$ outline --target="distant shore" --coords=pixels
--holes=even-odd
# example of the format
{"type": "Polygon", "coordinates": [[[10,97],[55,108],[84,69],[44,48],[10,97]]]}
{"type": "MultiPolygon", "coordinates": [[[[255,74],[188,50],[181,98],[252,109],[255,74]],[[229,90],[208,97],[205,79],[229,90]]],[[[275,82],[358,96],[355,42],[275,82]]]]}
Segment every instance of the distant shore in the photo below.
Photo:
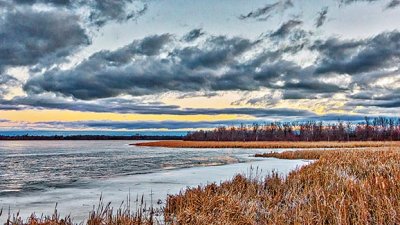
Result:
{"type": "Polygon", "coordinates": [[[163,141],[149,142],[145,142],[130,144],[136,146],[159,147],[182,148],[349,148],[372,147],[383,147],[400,146],[400,141],[388,142],[364,141],[340,142],[306,142],[266,141],[257,141],[241,142],[231,141],[233,142],[225,141],[194,141],[172,140],[161,140],[163,141]]]}
{"type": "Polygon", "coordinates": [[[183,136],[174,136],[154,135],[141,135],[123,136],[101,135],[67,135],[39,136],[28,135],[12,136],[1,136],[0,134],[0,141],[31,141],[40,140],[38,141],[45,140],[182,140],[183,136]]]}

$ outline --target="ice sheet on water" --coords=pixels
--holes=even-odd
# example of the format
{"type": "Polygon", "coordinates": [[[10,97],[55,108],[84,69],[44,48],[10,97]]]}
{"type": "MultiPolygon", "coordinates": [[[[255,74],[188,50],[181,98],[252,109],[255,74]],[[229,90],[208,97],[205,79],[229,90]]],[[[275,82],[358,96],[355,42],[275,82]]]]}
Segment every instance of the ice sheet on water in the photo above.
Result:
{"type": "MultiPolygon", "coordinates": [[[[265,152],[271,150],[259,149],[182,149],[154,148],[128,146],[132,142],[119,141],[67,142],[31,142],[0,144],[0,156],[8,159],[0,162],[2,175],[10,179],[0,181],[0,190],[9,191],[0,196],[0,208],[6,209],[10,206],[12,213],[20,210],[20,214],[25,217],[29,216],[32,212],[49,214],[53,212],[55,204],[58,203],[58,211],[64,214],[70,214],[79,221],[87,216],[89,211],[97,204],[102,193],[105,201],[112,201],[117,208],[129,193],[134,197],[143,195],[148,201],[152,199],[155,204],[160,198],[163,202],[168,194],[175,194],[185,187],[216,182],[232,178],[235,174],[248,172],[250,167],[258,168],[265,172],[276,170],[285,173],[308,162],[300,160],[258,159],[248,156],[260,152],[265,152]],[[19,161],[18,165],[8,165],[14,161],[19,161]],[[41,157],[39,160],[32,156],[41,157]]],[[[4,215],[0,222],[5,220],[4,215]]]]}

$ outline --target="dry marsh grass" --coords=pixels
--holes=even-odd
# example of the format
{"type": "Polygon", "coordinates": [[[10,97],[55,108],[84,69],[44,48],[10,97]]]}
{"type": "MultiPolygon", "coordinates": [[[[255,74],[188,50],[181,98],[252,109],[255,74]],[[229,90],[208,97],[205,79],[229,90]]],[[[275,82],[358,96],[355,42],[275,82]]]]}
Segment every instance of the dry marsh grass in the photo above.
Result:
{"type": "MultiPolygon", "coordinates": [[[[351,150],[302,150],[279,153],[268,153],[257,156],[262,157],[275,157],[285,159],[317,159],[316,161],[293,171],[285,178],[274,171],[266,177],[261,177],[256,174],[252,176],[237,175],[233,179],[217,184],[188,188],[175,195],[168,195],[166,205],[162,210],[164,216],[161,222],[156,220],[155,212],[151,207],[148,211],[142,202],[138,210],[131,212],[128,207],[113,211],[109,204],[100,203],[98,207],[90,213],[88,219],[81,224],[94,225],[110,224],[115,225],[164,224],[231,224],[235,225],[256,224],[400,224],[400,168],[400,149],[377,149],[351,150]]],[[[17,216],[11,219],[7,224],[20,225],[73,225],[72,220],[68,217],[61,219],[55,211],[54,216],[37,219],[34,215],[25,222],[17,216]]]]}
{"type": "Polygon", "coordinates": [[[359,151],[300,151],[288,153],[280,153],[271,156],[282,158],[297,158],[318,159],[316,162],[293,171],[285,178],[273,173],[263,179],[250,178],[238,175],[231,180],[224,182],[219,185],[213,184],[202,187],[188,189],[177,195],[169,196],[165,213],[167,222],[177,224],[400,224],[400,218],[400,154],[397,150],[359,151]]]}
{"type": "Polygon", "coordinates": [[[275,141],[252,141],[248,142],[226,141],[187,141],[175,140],[171,141],[168,140],[166,141],[145,142],[132,144],[138,146],[159,147],[182,148],[350,148],[373,147],[387,147],[400,146],[400,142],[371,142],[367,141],[347,142],[297,142],[275,141]]]}
{"type": "MultiPolygon", "coordinates": [[[[293,151],[288,151],[277,153],[279,152],[271,152],[267,153],[255,154],[255,157],[268,158],[291,159],[302,159],[313,160],[320,159],[322,156],[335,153],[339,153],[343,151],[349,151],[349,149],[343,150],[345,149],[340,149],[342,150],[313,150],[293,151]]],[[[357,150],[352,150],[355,151],[357,150]]]]}
{"type": "MultiPolygon", "coordinates": [[[[141,199],[136,198],[136,210],[131,211],[130,198],[125,203],[123,202],[119,208],[115,210],[111,207],[111,203],[104,204],[101,196],[98,206],[90,212],[87,219],[79,223],[79,225],[145,225],[160,224],[156,218],[159,214],[159,212],[151,206],[147,208],[142,195],[141,199]]],[[[38,217],[37,215],[33,214],[27,219],[22,218],[18,213],[12,216],[9,212],[7,222],[3,225],[77,225],[78,223],[74,223],[70,215],[62,218],[56,208],[52,216],[44,216],[38,217]]],[[[0,217],[2,213],[0,210],[0,217]]]]}

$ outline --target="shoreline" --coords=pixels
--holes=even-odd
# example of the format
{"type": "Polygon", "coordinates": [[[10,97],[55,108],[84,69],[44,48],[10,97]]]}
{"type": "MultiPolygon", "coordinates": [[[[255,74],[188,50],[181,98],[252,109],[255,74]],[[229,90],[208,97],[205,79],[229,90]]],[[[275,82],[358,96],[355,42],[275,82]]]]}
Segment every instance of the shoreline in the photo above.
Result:
{"type": "MultiPolygon", "coordinates": [[[[38,207],[37,202],[42,203],[41,210],[44,215],[51,215],[56,197],[59,203],[55,217],[39,217],[33,219],[41,223],[22,223],[29,225],[40,224],[76,224],[76,221],[104,221],[104,224],[111,224],[123,217],[128,224],[155,224],[154,219],[160,218],[164,223],[195,224],[209,224],[215,222],[230,224],[249,224],[257,221],[267,224],[274,224],[283,221],[293,221],[300,224],[327,221],[331,224],[339,224],[344,221],[354,220],[363,224],[370,222],[380,224],[386,221],[394,222],[388,208],[395,208],[398,194],[396,178],[400,176],[398,171],[399,151],[399,142],[331,142],[309,143],[299,142],[306,144],[333,146],[347,148],[359,145],[393,146],[385,149],[343,150],[322,149],[286,150],[255,155],[258,159],[253,161],[216,166],[196,167],[173,170],[163,170],[155,173],[116,177],[104,180],[99,180],[86,187],[76,187],[48,191],[37,196],[26,196],[30,205],[18,202],[26,208],[18,210],[19,216],[13,221],[24,221],[31,211],[32,206],[38,207]],[[115,199],[123,199],[128,189],[127,203],[128,211],[115,199]],[[135,200],[132,208],[129,200],[132,193],[137,196],[135,200]],[[58,220],[65,215],[72,220],[68,223],[58,220]],[[99,197],[97,193],[101,193],[99,207],[100,211],[94,208],[99,197]],[[89,217],[82,213],[85,209],[91,213],[89,217]],[[352,213],[339,214],[344,211],[352,213]],[[133,215],[129,212],[140,212],[133,215]],[[357,207],[353,207],[355,201],[357,207]],[[320,215],[320,218],[312,215],[320,215]]],[[[9,198],[9,203],[15,202],[15,198],[9,198]]],[[[271,145],[277,142],[266,142],[271,145]]]]}
{"type": "Polygon", "coordinates": [[[225,141],[194,141],[172,140],[161,140],[163,141],[145,142],[133,143],[129,145],[145,147],[155,147],[178,148],[254,148],[261,149],[265,148],[284,149],[290,149],[313,148],[352,148],[375,147],[400,147],[400,141],[387,142],[385,141],[382,142],[370,141],[332,142],[298,142],[276,141],[259,141],[243,142],[231,141],[233,142],[225,141]]]}
{"type": "Polygon", "coordinates": [[[108,141],[109,140],[113,140],[117,141],[122,140],[143,141],[150,140],[182,140],[182,136],[177,136],[155,135],[129,135],[123,136],[101,135],[73,135],[65,136],[61,135],[45,136],[33,136],[29,135],[13,136],[6,136],[0,135],[0,141],[77,141],[104,140],[108,141]]]}
{"type": "MultiPolygon", "coordinates": [[[[214,166],[204,166],[185,168],[171,169],[166,169],[151,173],[112,177],[107,179],[95,180],[83,186],[76,186],[57,189],[50,189],[42,192],[38,192],[18,197],[12,196],[0,197],[0,210],[2,205],[5,209],[11,206],[11,214],[19,212],[20,217],[25,220],[34,212],[39,216],[43,214],[49,216],[53,214],[55,204],[58,203],[57,210],[60,214],[61,218],[70,215],[74,222],[78,223],[88,219],[88,215],[94,206],[98,205],[100,196],[103,196],[103,203],[112,202],[111,206],[115,209],[119,209],[122,201],[126,200],[127,196],[132,197],[132,211],[136,211],[134,199],[138,196],[143,196],[147,206],[154,206],[156,210],[160,205],[157,203],[160,199],[164,205],[168,195],[176,195],[190,187],[195,189],[198,185],[205,186],[212,183],[218,184],[231,179],[237,174],[247,174],[253,168],[261,168],[263,176],[273,171],[278,171],[282,176],[286,176],[297,168],[309,164],[309,160],[285,160],[273,158],[259,158],[251,157],[252,161],[214,166]]],[[[3,216],[0,216],[0,223],[3,224],[8,217],[3,209],[3,216]]]]}

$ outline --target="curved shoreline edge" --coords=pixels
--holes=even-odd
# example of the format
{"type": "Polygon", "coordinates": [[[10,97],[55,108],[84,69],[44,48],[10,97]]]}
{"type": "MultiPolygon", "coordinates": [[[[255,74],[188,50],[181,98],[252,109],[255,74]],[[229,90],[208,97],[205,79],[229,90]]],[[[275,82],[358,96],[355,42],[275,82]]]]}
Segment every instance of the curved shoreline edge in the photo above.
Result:
{"type": "Polygon", "coordinates": [[[142,142],[130,144],[131,145],[147,147],[156,147],[179,148],[267,148],[280,148],[284,149],[297,148],[351,148],[374,147],[400,147],[400,141],[386,142],[367,141],[337,142],[289,142],[283,141],[279,142],[275,141],[255,141],[251,142],[221,141],[222,142],[214,141],[193,141],[171,140],[162,140],[164,141],[146,142],[142,142]]]}

